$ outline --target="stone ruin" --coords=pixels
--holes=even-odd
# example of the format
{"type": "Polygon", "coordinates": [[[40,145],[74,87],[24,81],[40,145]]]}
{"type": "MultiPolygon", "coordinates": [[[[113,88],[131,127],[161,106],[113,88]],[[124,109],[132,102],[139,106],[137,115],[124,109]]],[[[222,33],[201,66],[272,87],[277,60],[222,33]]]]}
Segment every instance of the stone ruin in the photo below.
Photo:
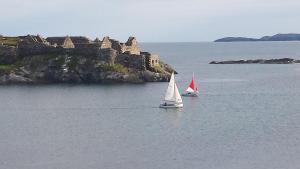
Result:
{"type": "Polygon", "coordinates": [[[124,53],[128,52],[130,54],[136,55],[140,55],[140,50],[138,46],[138,43],[135,37],[129,37],[128,41],[124,44],[122,44],[122,53],[124,53]]]}
{"type": "Polygon", "coordinates": [[[53,54],[61,54],[68,53],[72,55],[79,55],[89,57],[97,57],[107,63],[112,64],[118,63],[130,68],[141,70],[151,69],[159,65],[159,55],[153,55],[147,52],[141,52],[137,41],[135,37],[129,37],[126,43],[120,43],[118,40],[110,39],[107,35],[101,42],[98,38],[93,41],[86,37],[82,36],[49,37],[45,39],[39,35],[28,35],[26,36],[19,36],[19,41],[18,45],[14,48],[8,47],[4,44],[0,45],[0,62],[6,58],[10,58],[9,54],[13,55],[12,59],[13,58],[20,57],[29,57],[34,55],[53,54]]]}
{"type": "Polygon", "coordinates": [[[159,66],[159,57],[158,55],[154,55],[148,52],[141,52],[141,54],[145,56],[146,61],[146,65],[147,69],[151,69],[156,67],[159,66]]]}
{"type": "Polygon", "coordinates": [[[59,46],[60,47],[68,49],[75,48],[75,46],[73,42],[69,36],[65,36],[67,37],[49,37],[46,39],[49,43],[55,47],[59,46]]]}
{"type": "Polygon", "coordinates": [[[52,45],[45,39],[39,35],[36,36],[32,35],[29,35],[25,36],[20,36],[19,39],[20,39],[18,43],[16,48],[17,52],[20,57],[25,57],[29,56],[46,54],[59,53],[63,52],[64,51],[59,48],[56,48],[56,46],[52,45]]]}

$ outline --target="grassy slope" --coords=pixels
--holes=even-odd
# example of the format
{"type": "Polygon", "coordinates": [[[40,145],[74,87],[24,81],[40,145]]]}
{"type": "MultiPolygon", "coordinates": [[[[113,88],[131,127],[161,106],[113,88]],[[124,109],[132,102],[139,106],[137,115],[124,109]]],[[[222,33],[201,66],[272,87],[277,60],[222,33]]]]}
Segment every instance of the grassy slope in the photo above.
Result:
{"type": "Polygon", "coordinates": [[[17,37],[0,37],[0,44],[4,43],[2,44],[6,45],[11,46],[16,46],[19,40],[19,38],[17,37]]]}

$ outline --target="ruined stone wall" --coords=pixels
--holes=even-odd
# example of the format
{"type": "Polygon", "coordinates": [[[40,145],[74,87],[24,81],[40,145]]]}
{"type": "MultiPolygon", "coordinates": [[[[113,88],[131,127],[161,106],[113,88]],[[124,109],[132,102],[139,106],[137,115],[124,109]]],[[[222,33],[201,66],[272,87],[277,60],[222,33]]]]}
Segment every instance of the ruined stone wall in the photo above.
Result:
{"type": "Polygon", "coordinates": [[[91,56],[95,56],[95,57],[99,55],[100,53],[101,48],[100,48],[99,44],[95,43],[90,43],[92,44],[76,44],[76,46],[73,50],[72,48],[72,54],[76,55],[91,56]]]}
{"type": "Polygon", "coordinates": [[[34,36],[34,37],[36,41],[36,42],[43,43],[49,45],[50,45],[49,41],[48,43],[46,39],[39,35],[36,36],[34,36]]]}
{"type": "Polygon", "coordinates": [[[10,46],[0,45],[0,64],[11,64],[15,62],[17,58],[17,51],[16,47],[10,46]]]}
{"type": "Polygon", "coordinates": [[[87,44],[92,42],[93,41],[88,38],[84,36],[70,36],[71,39],[74,45],[79,44],[87,44]]]}
{"type": "Polygon", "coordinates": [[[153,68],[160,65],[160,60],[158,55],[154,55],[148,52],[141,52],[141,55],[145,56],[146,61],[145,59],[147,69],[151,70],[153,68]]]}
{"type": "Polygon", "coordinates": [[[119,41],[112,39],[111,39],[107,36],[105,37],[104,37],[101,43],[101,49],[106,49],[111,48],[117,51],[117,53],[121,54],[124,53],[135,55],[140,55],[140,50],[138,46],[138,43],[134,37],[130,37],[126,43],[120,43],[119,41]]]}
{"type": "Polygon", "coordinates": [[[129,46],[123,45],[122,48],[122,53],[127,53],[135,55],[140,55],[140,51],[139,47],[135,46],[129,46]]]}
{"type": "Polygon", "coordinates": [[[63,53],[65,49],[61,48],[52,46],[47,43],[42,43],[38,42],[34,39],[29,36],[19,42],[17,51],[18,55],[18,56],[22,57],[36,55],[40,55],[45,54],[47,55],[55,53],[63,53]]]}
{"type": "Polygon", "coordinates": [[[159,66],[159,56],[157,55],[151,55],[147,58],[147,62],[149,65],[149,67],[153,68],[157,66],[159,66]]]}
{"type": "Polygon", "coordinates": [[[101,49],[100,51],[99,60],[104,61],[106,63],[110,64],[114,64],[115,62],[115,60],[117,56],[117,51],[113,49],[101,49]]]}
{"type": "Polygon", "coordinates": [[[126,67],[132,68],[140,70],[146,70],[145,56],[141,55],[135,55],[123,54],[119,54],[116,58],[115,64],[116,63],[121,64],[125,66],[126,67]]]}
{"type": "Polygon", "coordinates": [[[122,46],[122,53],[127,53],[135,55],[140,55],[140,50],[138,46],[138,43],[135,37],[129,37],[128,41],[124,44],[122,46]]]}
{"type": "Polygon", "coordinates": [[[116,40],[112,39],[110,39],[110,40],[112,44],[112,48],[118,52],[119,54],[122,53],[122,46],[120,42],[116,40]]]}
{"type": "Polygon", "coordinates": [[[61,46],[64,48],[70,48],[68,49],[72,48],[76,48],[75,47],[70,37],[68,36],[67,36],[64,41],[63,45],[61,46]]]}
{"type": "Polygon", "coordinates": [[[112,48],[112,44],[109,38],[110,37],[104,37],[101,43],[101,49],[105,49],[112,48]]]}
{"type": "Polygon", "coordinates": [[[120,42],[116,40],[112,39],[111,39],[108,37],[104,37],[101,43],[101,49],[107,49],[111,48],[115,50],[117,50],[115,51],[119,54],[122,53],[122,46],[120,42]]]}
{"type": "Polygon", "coordinates": [[[57,46],[60,47],[70,49],[74,48],[75,46],[70,37],[68,36],[64,37],[49,37],[45,40],[48,41],[52,46],[57,47],[57,46]]]}

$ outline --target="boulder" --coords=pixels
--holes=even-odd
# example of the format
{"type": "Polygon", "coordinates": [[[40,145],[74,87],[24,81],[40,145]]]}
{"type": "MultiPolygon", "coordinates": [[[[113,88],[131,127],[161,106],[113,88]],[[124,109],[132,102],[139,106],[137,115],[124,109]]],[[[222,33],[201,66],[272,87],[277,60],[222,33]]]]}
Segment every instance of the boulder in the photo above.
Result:
{"type": "Polygon", "coordinates": [[[8,74],[2,75],[0,78],[0,84],[25,84],[32,83],[34,82],[30,79],[20,75],[16,75],[15,73],[10,73],[8,74]]]}

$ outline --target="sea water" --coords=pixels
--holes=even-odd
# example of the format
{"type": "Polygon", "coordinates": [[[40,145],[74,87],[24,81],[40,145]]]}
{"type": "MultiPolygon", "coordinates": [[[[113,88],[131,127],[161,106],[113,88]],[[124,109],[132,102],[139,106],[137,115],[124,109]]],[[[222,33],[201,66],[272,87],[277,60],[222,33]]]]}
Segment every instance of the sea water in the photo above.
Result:
{"type": "Polygon", "coordinates": [[[53,85],[31,86],[0,86],[0,169],[51,169],[55,168],[66,169],[175,169],[268,169],[296,169],[300,167],[300,64],[278,65],[210,65],[209,62],[215,60],[254,59],[264,59],[290,57],[300,60],[300,42],[245,42],[243,43],[144,43],[140,45],[142,49],[160,55],[160,59],[173,66],[179,74],[175,76],[179,89],[183,92],[186,88],[194,72],[196,81],[200,87],[200,98],[183,98],[184,109],[162,109],[158,108],[167,87],[167,83],[126,84],[110,85],[53,85]]]}

